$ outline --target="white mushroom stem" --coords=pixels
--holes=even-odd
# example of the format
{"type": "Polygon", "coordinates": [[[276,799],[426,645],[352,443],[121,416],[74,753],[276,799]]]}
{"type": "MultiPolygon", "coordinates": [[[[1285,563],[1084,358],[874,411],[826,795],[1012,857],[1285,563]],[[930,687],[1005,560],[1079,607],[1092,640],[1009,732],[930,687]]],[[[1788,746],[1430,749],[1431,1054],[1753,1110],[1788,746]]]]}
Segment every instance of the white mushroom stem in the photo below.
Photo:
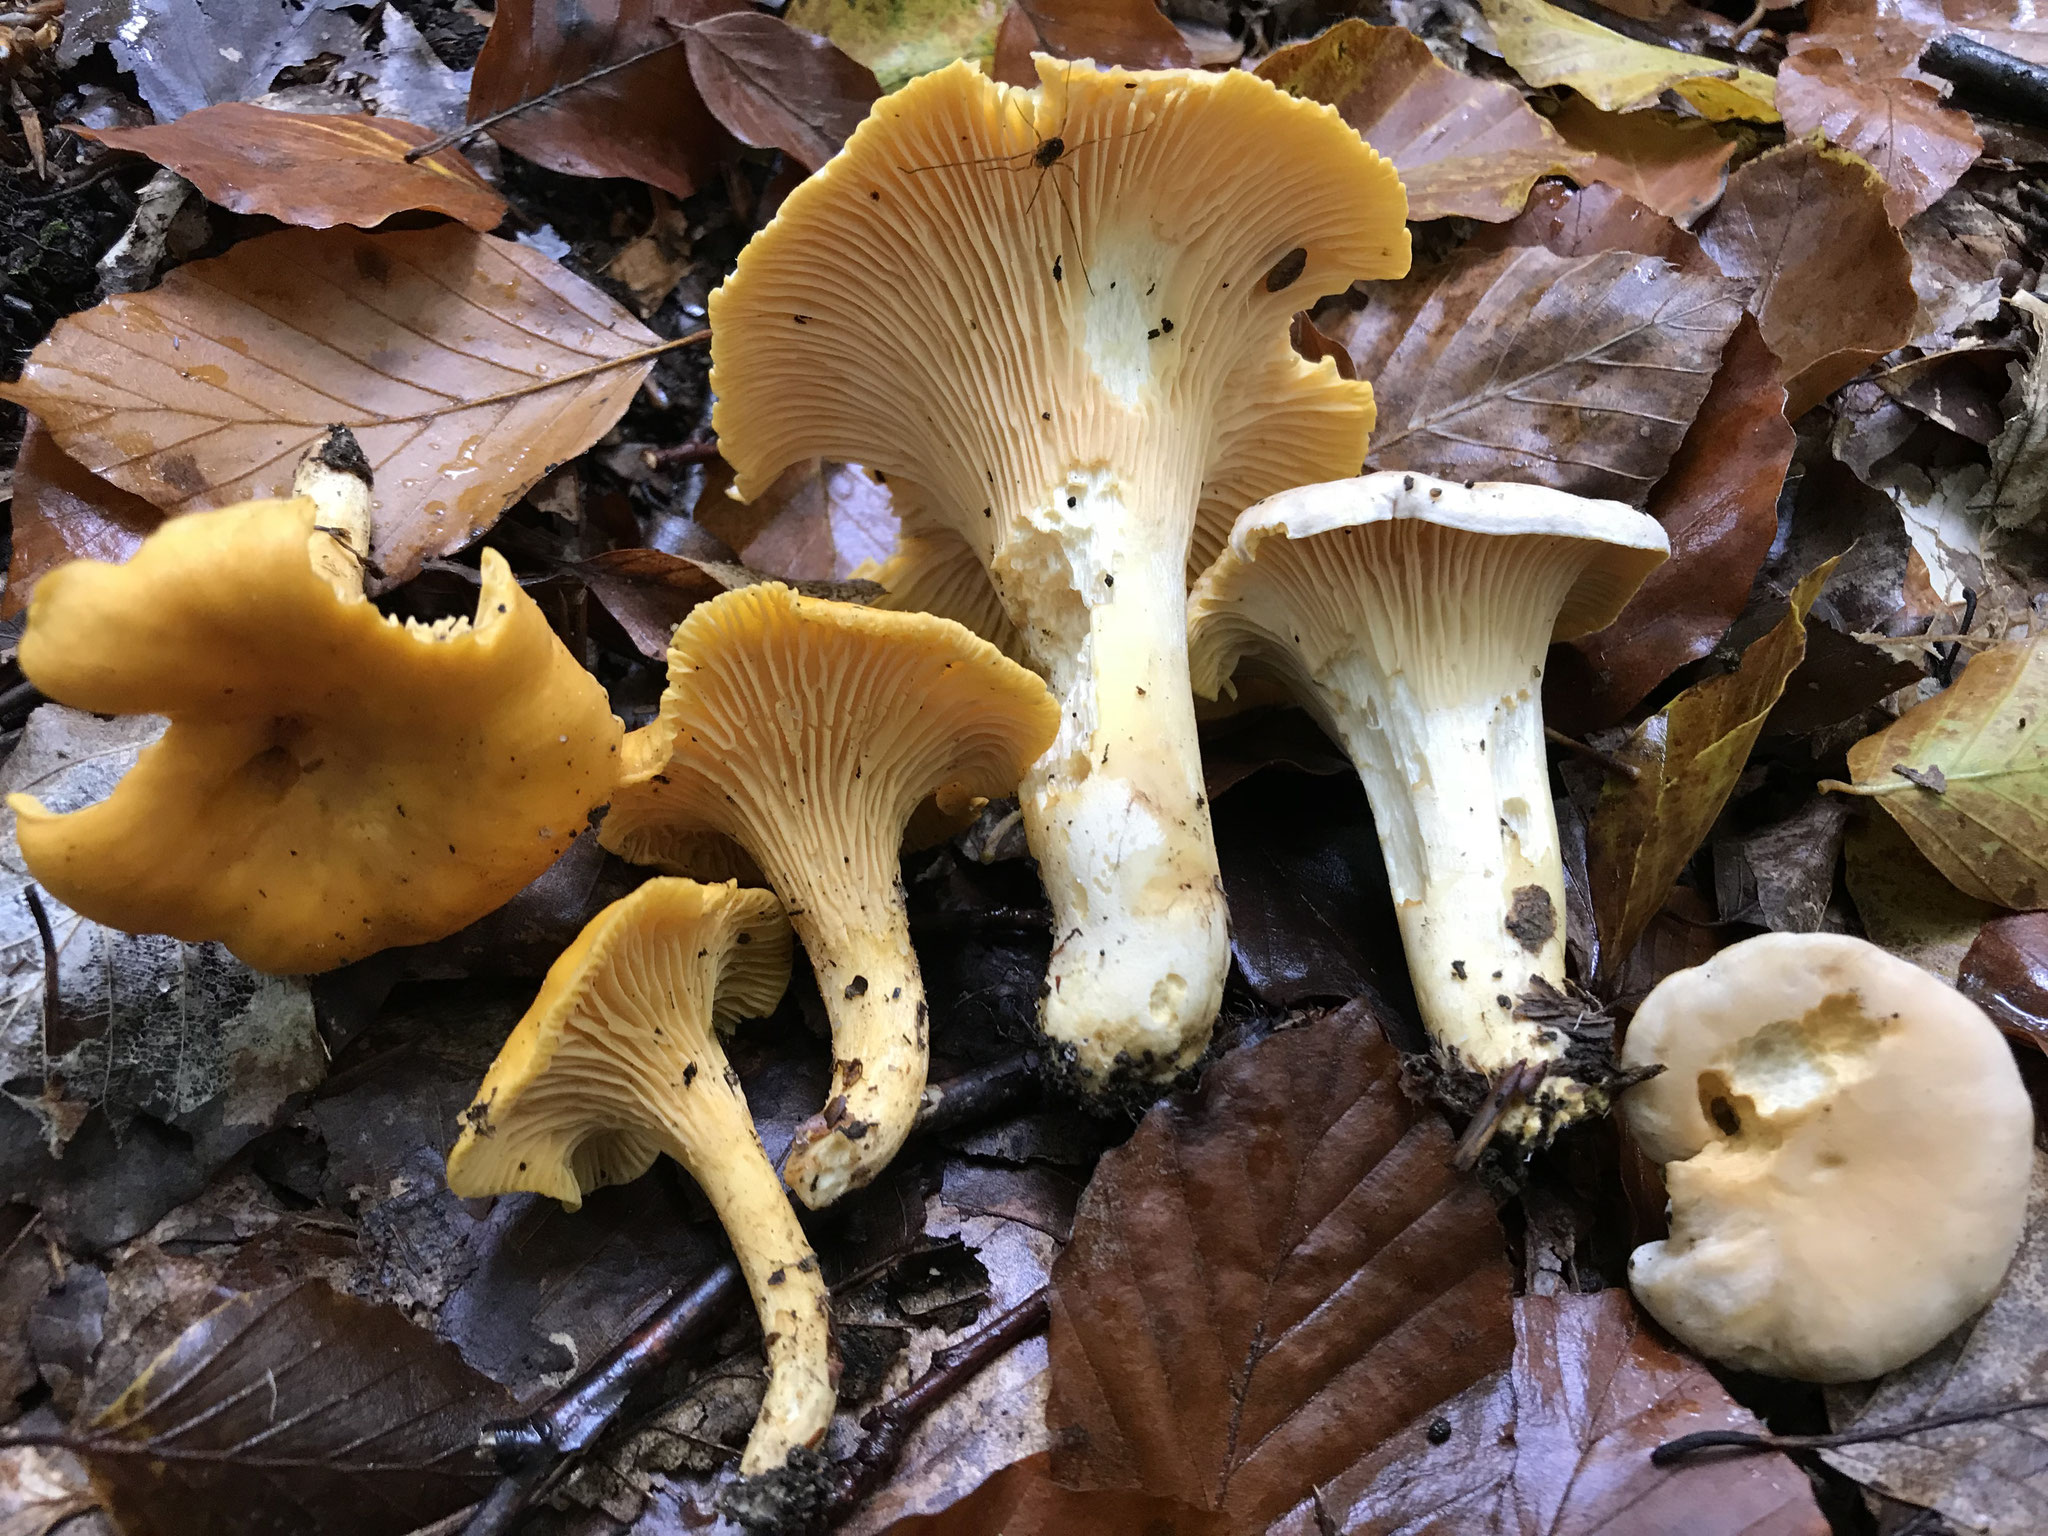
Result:
{"type": "Polygon", "coordinates": [[[353,434],[343,427],[333,427],[305,454],[294,471],[293,494],[313,501],[317,510],[315,529],[308,542],[309,554],[315,569],[345,601],[360,600],[372,533],[372,479],[369,466],[353,434]]]}

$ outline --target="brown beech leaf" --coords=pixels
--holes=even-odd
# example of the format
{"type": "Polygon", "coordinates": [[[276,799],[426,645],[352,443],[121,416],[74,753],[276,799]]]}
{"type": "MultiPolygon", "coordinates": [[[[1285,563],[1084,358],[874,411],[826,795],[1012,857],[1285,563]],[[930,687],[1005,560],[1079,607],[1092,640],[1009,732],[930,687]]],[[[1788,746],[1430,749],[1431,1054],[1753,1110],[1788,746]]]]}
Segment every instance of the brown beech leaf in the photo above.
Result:
{"type": "Polygon", "coordinates": [[[1853,784],[1827,780],[1823,787],[1876,798],[1943,874],[1963,893],[2010,908],[2048,908],[2048,721],[2048,631],[2029,638],[2003,644],[1974,657],[1950,688],[1925,700],[1884,730],[1857,743],[1847,754],[1853,784]]]}
{"type": "Polygon", "coordinates": [[[731,143],[698,93],[682,43],[683,26],[750,8],[738,0],[501,0],[473,76],[467,116],[473,122],[655,48],[661,51],[492,125],[490,135],[505,147],[554,171],[588,177],[629,176],[684,198],[697,191],[731,143]]]}
{"type": "Polygon", "coordinates": [[[701,525],[734,549],[751,569],[779,578],[801,581],[843,581],[868,561],[885,562],[896,546],[898,523],[887,488],[858,467],[833,461],[809,460],[793,465],[764,493],[747,504],[734,501],[708,484],[694,514],[701,525]]]}
{"type": "Polygon", "coordinates": [[[414,209],[442,213],[484,232],[501,222],[508,205],[452,147],[407,165],[405,153],[435,137],[430,130],[399,119],[346,114],[306,114],[269,110],[243,101],[204,107],[165,124],[146,127],[72,130],[110,147],[142,154],[191,181],[210,201],[240,213],[266,215],[292,225],[323,229],[341,223],[369,228],[398,213],[414,209]]]}
{"type": "Polygon", "coordinates": [[[739,141],[758,148],[780,148],[814,172],[836,153],[881,93],[873,73],[824,38],[791,26],[779,18],[751,11],[738,11],[697,22],[684,29],[690,74],[706,105],[739,141]]]}
{"type": "Polygon", "coordinates": [[[1919,305],[1911,284],[1911,260],[1886,211],[1884,183],[1865,161],[1844,153],[1795,142],[1744,165],[1731,176],[1726,194],[1701,233],[1703,245],[1727,274],[1753,284],[1749,305],[1786,374],[1789,418],[1793,420],[1913,334],[1919,305]]]}
{"type": "Polygon", "coordinates": [[[161,1536],[245,1536],[284,1529],[316,1536],[397,1536],[460,1508],[487,1491],[495,1471],[476,1448],[481,1426],[512,1408],[511,1394],[464,1363],[453,1348],[412,1323],[396,1308],[342,1296],[315,1280],[236,1295],[185,1330],[95,1422],[93,1433],[113,1441],[218,1457],[206,1460],[84,1450],[98,1487],[121,1528],[161,1536]]]}
{"type": "Polygon", "coordinates": [[[697,604],[754,580],[743,567],[719,562],[700,561],[645,547],[608,551],[578,563],[574,570],[639,651],[651,659],[665,658],[673,629],[697,604]]]}
{"type": "Polygon", "coordinates": [[[1800,1469],[1784,1455],[1693,1461],[1668,1469],[1653,1466],[1648,1453],[1667,1438],[1710,1429],[1757,1430],[1758,1420],[1732,1401],[1704,1366],[1666,1345],[1638,1312],[1626,1290],[1589,1294],[1528,1295],[1515,1302],[1516,1346],[1512,1365],[1422,1417],[1320,1489],[1325,1525],[1312,1506],[1297,1508],[1270,1536],[1475,1536],[1680,1536],[1826,1536],[1829,1528],[1800,1469]]]}
{"type": "Polygon", "coordinates": [[[1671,558],[1652,573],[1611,626],[1570,643],[1579,660],[1554,667],[1546,679],[1546,712],[1558,727],[1574,734],[1615,723],[1678,667],[1706,655],[1745,608],[1754,578],[1777,533],[1777,503],[1796,441],[1784,414],[1785,395],[1778,368],[1753,319],[1745,315],[1722,355],[1720,371],[1669,468],[1651,493],[1646,509],[1660,520],[1671,542],[1671,558]]]}
{"type": "Polygon", "coordinates": [[[179,268],[151,291],[121,295],[60,322],[3,395],[37,414],[60,446],[89,469],[169,512],[217,506],[285,490],[300,452],[331,422],[353,429],[377,474],[372,553],[380,590],[406,580],[425,559],[463,547],[554,465],[576,456],[617,420],[652,364],[643,355],[657,339],[607,296],[536,251],[451,225],[393,233],[287,230],[236,245],[225,255],[179,268]]]}
{"type": "Polygon", "coordinates": [[[1401,27],[1375,26],[1351,17],[1308,42],[1279,50],[1258,66],[1257,73],[1291,95],[1330,105],[1398,170],[1408,195],[1408,217],[1420,221],[1457,215],[1491,222],[1513,218],[1521,211],[1536,180],[1551,174],[1584,177],[1587,157],[1577,153],[1506,82],[1477,80],[1439,62],[1418,37],[1401,27]]]}
{"type": "Polygon", "coordinates": [[[1004,83],[1036,88],[1039,80],[1028,56],[1036,50],[1066,60],[1091,59],[1103,67],[1114,65],[1136,69],[1191,68],[1196,63],[1185,39],[1152,0],[1011,0],[997,32],[993,76],[1004,83]]]}
{"type": "MultiPolygon", "coordinates": [[[[2031,912],[2001,915],[1983,924],[1964,956],[1955,980],[1959,990],[1976,1002],[2007,1033],[2027,1040],[2037,1049],[2048,1053],[2048,913],[2031,912]]],[[[1890,825],[1880,817],[1879,825],[1890,825]]]]}
{"type": "Polygon", "coordinates": [[[1778,103],[1789,137],[1802,137],[1818,129],[1829,143],[1869,161],[1886,183],[1885,206],[1893,224],[1898,226],[1933,203],[1960,179],[1983,151],[1983,141],[1968,114],[1943,107],[1936,87],[1922,80],[1864,73],[1853,69],[1837,50],[1812,46],[1788,59],[1778,72],[1778,103]]]}
{"type": "Polygon", "coordinates": [[[1677,270],[1661,260],[1616,250],[1566,259],[1538,246],[1460,259],[1429,273],[1372,288],[1399,313],[1424,294],[1413,324],[1380,340],[1392,352],[1369,358],[1352,349],[1359,375],[1374,381],[1379,413],[1369,463],[1378,469],[1413,469],[1457,480],[1508,478],[1641,505],[1670,462],[1712,381],[1723,346],[1741,316],[1740,287],[1716,276],[1677,270]]]}
{"type": "Polygon", "coordinates": [[[0,620],[24,612],[37,580],[47,571],[70,560],[84,558],[123,563],[164,517],[152,504],[93,474],[58,448],[39,421],[30,416],[14,470],[12,501],[12,548],[4,596],[0,596],[0,620]]]}
{"type": "Polygon", "coordinates": [[[1523,214],[1507,224],[1476,232],[1467,250],[1497,250],[1537,244],[1562,257],[1583,257],[1605,251],[1625,251],[1659,258],[1682,272],[1718,276],[1719,269],[1692,234],[1620,189],[1599,182],[1578,190],[1555,183],[1537,188],[1523,214]]]}
{"type": "Polygon", "coordinates": [[[1104,1156],[1082,1200],[1072,1242],[1053,1268],[1050,1423],[1056,1478],[1070,1487],[1135,1491],[1226,1515],[1231,1531],[1259,1529],[1443,1397],[1455,1395],[1503,1363],[1511,1350],[1510,1277],[1490,1198],[1450,1168],[1451,1138],[1441,1121],[1400,1093],[1398,1055],[1356,1005],[1223,1058],[1196,1092],[1155,1105],[1127,1145],[1104,1156]]]}
{"type": "Polygon", "coordinates": [[[1658,109],[1625,113],[1602,111],[1583,97],[1572,96],[1551,119],[1552,126],[1573,148],[1593,156],[1581,178],[1613,185],[1641,203],[1688,226],[1720,198],[1728,176],[1727,167],[1736,145],[1706,122],[1658,109]]]}
{"type": "Polygon", "coordinates": [[[1829,560],[1810,573],[1793,592],[1785,619],[1746,649],[1737,670],[1694,685],[1635,729],[1618,755],[1639,769],[1635,782],[1610,775],[1588,824],[1589,869],[1600,944],[1599,976],[1604,984],[1618,977],[1637,941],[1713,825],[1741,773],[1766,718],[1806,651],[1806,616],[1838,562],[1829,560]]]}
{"type": "Polygon", "coordinates": [[[1222,1516],[1135,1492],[1079,1492],[1061,1487],[1051,1479],[1049,1452],[1040,1452],[999,1470],[967,1497],[937,1513],[911,1516],[889,1524],[882,1536],[1226,1536],[1228,1528],[1222,1516]]]}

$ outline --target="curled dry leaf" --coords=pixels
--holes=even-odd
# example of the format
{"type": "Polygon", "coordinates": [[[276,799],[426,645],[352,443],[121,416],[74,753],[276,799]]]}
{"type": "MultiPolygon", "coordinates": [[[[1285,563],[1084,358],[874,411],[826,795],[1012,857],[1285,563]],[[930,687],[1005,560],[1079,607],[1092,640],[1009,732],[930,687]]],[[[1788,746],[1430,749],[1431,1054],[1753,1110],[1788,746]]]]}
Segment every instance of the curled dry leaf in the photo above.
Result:
{"type": "Polygon", "coordinates": [[[1926,81],[1857,71],[1834,49],[1811,46],[1787,60],[1778,74],[1778,102],[1789,138],[1802,138],[1818,129],[1829,143],[1869,161],[1886,184],[1885,205],[1892,224],[1899,225],[1931,205],[1958,181],[1983,151],[1983,141],[1968,114],[1942,107],[1940,92],[1926,81]]]}
{"type": "Polygon", "coordinates": [[[72,559],[85,558],[124,563],[164,515],[148,502],[96,476],[58,448],[40,422],[30,416],[14,468],[12,495],[12,546],[4,594],[0,594],[0,620],[24,613],[37,580],[51,569],[72,559]]]}
{"type": "Polygon", "coordinates": [[[1690,225],[1720,198],[1728,176],[1727,166],[1736,146],[1708,124],[1659,109],[1622,113],[1604,112],[1583,97],[1573,96],[1552,116],[1551,125],[1575,149],[1591,156],[1581,179],[1606,183],[1680,224],[1690,225]]]}
{"type": "Polygon", "coordinates": [[[1509,220],[1520,213],[1537,178],[1555,174],[1585,178],[1587,162],[1506,83],[1474,79],[1439,62],[1417,36],[1400,27],[1375,26],[1355,18],[1342,21],[1313,40],[1277,51],[1255,71],[1289,94],[1333,106],[1401,174],[1411,221],[1460,216],[1489,221],[1509,220]]]}
{"type": "Polygon", "coordinates": [[[1838,562],[1829,559],[1797,585],[1783,621],[1749,646],[1736,670],[1692,686],[1635,729],[1617,755],[1638,769],[1637,780],[1609,776],[1588,825],[1589,866],[1600,945],[1600,981],[1608,984],[1618,977],[1639,937],[1661,907],[1682,869],[1704,840],[1733,789],[1766,718],[1806,651],[1806,616],[1838,562]]]}
{"type": "Polygon", "coordinates": [[[1082,1202],[1072,1242],[1054,1267],[1050,1407],[1056,1477],[1066,1486],[1138,1492],[1224,1514],[1232,1530],[1256,1529],[1280,1515],[1435,1402],[1458,1393],[1504,1362],[1511,1346],[1510,1279],[1490,1199],[1448,1166],[1452,1139],[1439,1120],[1401,1095],[1397,1054],[1356,1006],[1225,1057],[1194,1094],[1155,1106],[1128,1145],[1104,1156],[1082,1202]]]}
{"type": "Polygon", "coordinates": [[[210,201],[240,213],[267,215],[287,224],[315,228],[346,224],[369,228],[402,211],[419,210],[443,213],[479,231],[491,230],[503,219],[508,205],[452,147],[408,164],[404,155],[434,137],[429,130],[399,119],[346,114],[307,114],[268,110],[247,102],[230,102],[189,113],[173,122],[148,127],[74,130],[109,147],[142,154],[191,181],[210,201]]]}
{"type": "Polygon", "coordinates": [[[1010,0],[995,39],[993,77],[1006,83],[1035,88],[1039,82],[1030,61],[1031,52],[1043,52],[1062,59],[1092,59],[1099,65],[1140,69],[1191,68],[1197,63],[1182,34],[1152,0],[1010,0]]]}
{"type": "Polygon", "coordinates": [[[1469,1536],[1618,1536],[1622,1533],[1683,1532],[1685,1536],[1825,1536],[1829,1528],[1800,1469],[1783,1455],[1696,1461],[1669,1469],[1654,1467],[1647,1453],[1664,1440],[1705,1429],[1759,1429],[1755,1418],[1733,1402],[1703,1365],[1664,1344],[1639,1314],[1626,1290],[1528,1297],[1515,1302],[1516,1348],[1511,1366],[1422,1417],[1321,1489],[1322,1518],[1313,1507],[1298,1507],[1270,1536],[1469,1536]]]}
{"type": "Polygon", "coordinates": [[[500,144],[550,169],[575,176],[629,176],[683,198],[693,194],[711,173],[730,142],[695,89],[680,30],[688,24],[750,8],[737,0],[501,0],[474,72],[467,113],[471,123],[653,49],[651,55],[493,125],[488,131],[500,144]]]}
{"type": "Polygon", "coordinates": [[[1672,459],[1710,387],[1721,351],[1741,315],[1740,288],[1715,275],[1677,270],[1660,259],[1611,250],[1573,259],[1533,246],[1456,260],[1435,271],[1373,288],[1385,314],[1413,315],[1411,324],[1381,329],[1367,354],[1351,347],[1359,374],[1374,381],[1379,415],[1368,463],[1379,469],[1413,469],[1455,480],[1516,479],[1641,505],[1672,459]]]}
{"type": "Polygon", "coordinates": [[[2010,908],[2037,909],[2048,905],[2048,713],[2048,631],[1985,651],[1970,662],[1951,687],[1918,705],[1886,729],[1852,746],[1847,757],[1853,782],[1826,781],[1823,787],[1875,798],[1896,819],[1931,862],[1963,893],[2010,908]]]}
{"type": "Polygon", "coordinates": [[[1786,374],[1789,419],[1795,419],[1914,333],[1918,302],[1911,285],[1911,260],[1885,209],[1886,186],[1867,163],[1851,155],[1795,142],[1738,168],[1700,238],[1722,270],[1753,285],[1749,305],[1786,374]]]}
{"type": "Polygon", "coordinates": [[[873,73],[824,38],[795,28],[778,18],[751,11],[737,11],[692,24],[683,31],[690,74],[705,103],[733,135],[748,146],[782,149],[815,172],[840,148],[881,92],[873,73]]]}
{"type": "Polygon", "coordinates": [[[2009,530],[2037,522],[2048,508],[2048,302],[2022,288],[2010,300],[2034,334],[2034,354],[2024,367],[2014,363],[2006,365],[2011,387],[2002,402],[2003,422],[1990,444],[1990,474],[1971,498],[1969,511],[2009,530]]]}
{"type": "Polygon", "coordinates": [[[619,418],[652,362],[638,359],[656,339],[607,296],[532,249],[449,225],[394,233],[289,230],[237,244],[224,256],[180,267],[153,291],[121,295],[60,322],[4,396],[37,414],[65,453],[165,511],[195,510],[284,491],[301,451],[336,421],[353,429],[376,473],[372,556],[380,590],[408,579],[425,559],[463,547],[554,465],[577,455],[619,418]]]}
{"type": "Polygon", "coordinates": [[[1531,86],[1568,85],[1606,111],[1626,111],[1654,105],[1664,91],[1673,90],[1710,120],[1740,119],[1775,123],[1779,116],[1773,105],[1774,81],[1757,71],[1697,55],[1637,42],[1543,0],[1481,0],[1481,7],[1510,66],[1531,86]]]}
{"type": "Polygon", "coordinates": [[[463,1506],[486,1492],[496,1469],[476,1450],[480,1428],[513,1408],[512,1396],[394,1308],[336,1294],[321,1282],[303,1282],[251,1292],[229,1300],[182,1333],[95,1422],[94,1435],[134,1449],[83,1451],[106,1503],[123,1528],[165,1536],[241,1536],[287,1529],[313,1536],[399,1536],[463,1506]]]}

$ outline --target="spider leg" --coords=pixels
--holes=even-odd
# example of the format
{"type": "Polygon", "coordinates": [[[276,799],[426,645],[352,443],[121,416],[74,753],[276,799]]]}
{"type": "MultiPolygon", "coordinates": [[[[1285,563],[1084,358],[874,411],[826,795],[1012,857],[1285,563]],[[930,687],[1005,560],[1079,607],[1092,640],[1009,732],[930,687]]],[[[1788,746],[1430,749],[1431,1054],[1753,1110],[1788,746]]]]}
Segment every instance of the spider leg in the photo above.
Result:
{"type": "Polygon", "coordinates": [[[999,166],[1019,170],[1027,168],[1036,152],[1035,148],[1007,154],[955,160],[924,165],[899,167],[904,173],[911,174],[953,168],[987,166],[999,166]],[[1024,163],[1012,165],[1020,161],[1024,163]]]}
{"type": "MultiPolygon", "coordinates": [[[[1090,295],[1094,294],[1091,275],[1082,250],[1082,241],[1071,208],[1062,197],[1059,202],[1063,218],[1075,247],[1076,261],[1082,272],[1085,286],[1090,295]]],[[[1074,179],[1074,189],[1078,197],[1079,190],[1079,177],[1071,165],[1059,164],[1047,168],[1048,176],[1053,170],[1065,169],[1074,179]]]]}

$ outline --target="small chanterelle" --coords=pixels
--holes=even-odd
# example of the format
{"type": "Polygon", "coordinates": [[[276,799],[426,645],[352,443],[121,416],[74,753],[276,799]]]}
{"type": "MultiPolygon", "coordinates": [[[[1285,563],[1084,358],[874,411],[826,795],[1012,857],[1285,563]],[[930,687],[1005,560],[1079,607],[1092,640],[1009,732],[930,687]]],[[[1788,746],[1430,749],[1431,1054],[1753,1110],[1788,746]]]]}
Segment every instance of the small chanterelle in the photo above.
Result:
{"type": "Polygon", "coordinates": [[[1914,1360],[1991,1300],[2022,1237],[2032,1161],[2032,1109],[2006,1043],[1980,1009],[1930,974],[1858,938],[1828,934],[1771,934],[1744,941],[1659,983],[1633,1019],[1622,1055],[1624,1064],[1665,1069],[1621,1098],[1630,1132],[1663,1170],[1670,1199],[1670,1236],[1634,1252],[1629,1279],[1639,1301],[1680,1339],[1711,1359],[1766,1373],[1823,1382],[1869,1379],[1914,1360]]]}

